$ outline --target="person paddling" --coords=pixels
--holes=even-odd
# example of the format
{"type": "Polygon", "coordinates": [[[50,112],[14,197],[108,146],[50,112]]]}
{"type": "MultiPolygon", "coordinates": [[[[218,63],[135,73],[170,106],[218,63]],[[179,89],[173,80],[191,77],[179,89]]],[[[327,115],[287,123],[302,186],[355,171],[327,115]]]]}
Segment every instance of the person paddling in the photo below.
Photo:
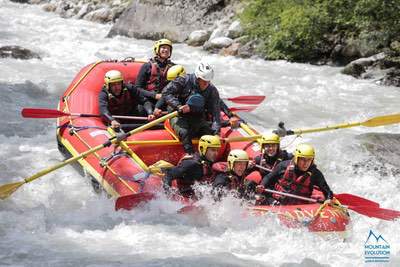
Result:
{"type": "MultiPolygon", "coordinates": [[[[264,177],[260,185],[256,189],[257,193],[264,193],[264,188],[274,188],[276,191],[289,193],[310,198],[315,185],[321,190],[326,200],[329,200],[333,198],[333,193],[327,183],[322,173],[314,163],[315,155],[315,150],[310,144],[300,144],[295,148],[294,159],[292,160],[287,160],[279,163],[273,171],[264,177]]],[[[288,197],[278,194],[272,194],[272,199],[268,197],[268,202],[283,205],[290,205],[309,203],[293,198],[288,197]]]]}
{"type": "Polygon", "coordinates": [[[130,123],[133,121],[122,121],[124,120],[117,121],[112,115],[148,116],[151,120],[152,110],[150,104],[146,99],[145,96],[150,96],[151,93],[138,89],[131,84],[125,84],[121,72],[117,70],[109,70],[104,77],[104,84],[99,95],[99,109],[103,119],[105,122],[110,124],[114,129],[120,128],[120,123],[123,122],[130,123]]]}
{"type": "Polygon", "coordinates": [[[262,177],[263,177],[273,171],[280,162],[292,159],[293,155],[285,150],[280,148],[280,137],[274,133],[264,134],[258,141],[261,147],[261,153],[254,158],[254,161],[251,161],[250,164],[249,171],[253,171],[255,170],[259,171],[262,177]],[[266,169],[263,169],[256,167],[255,164],[260,165],[266,169]]]}
{"type": "Polygon", "coordinates": [[[248,172],[247,170],[249,162],[249,157],[246,151],[239,149],[235,149],[230,151],[227,158],[227,162],[218,162],[213,165],[213,170],[215,173],[215,178],[213,182],[213,193],[214,197],[218,200],[222,197],[227,194],[228,190],[234,190],[237,197],[242,198],[249,198],[249,193],[247,185],[248,180],[245,179],[245,177],[248,172]]]}
{"type": "MultiPolygon", "coordinates": [[[[167,79],[168,81],[172,81],[179,77],[184,77],[186,74],[186,72],[183,66],[181,65],[175,65],[168,69],[167,75],[167,79]]],[[[167,106],[164,97],[160,96],[162,97],[156,102],[153,114],[156,117],[160,117],[162,114],[162,112],[167,110],[167,106]]]]}
{"type": "Polygon", "coordinates": [[[190,155],[194,153],[192,145],[192,138],[204,135],[215,135],[219,134],[221,126],[220,109],[220,98],[217,88],[211,82],[214,76],[214,70],[208,63],[200,62],[196,68],[194,73],[188,74],[183,77],[179,77],[167,85],[163,90],[163,96],[170,109],[179,111],[179,116],[175,118],[171,119],[171,125],[181,140],[185,152],[190,155]],[[211,124],[207,121],[207,117],[211,117],[211,124]]]}
{"type": "Polygon", "coordinates": [[[219,136],[205,135],[199,139],[198,150],[199,154],[184,157],[176,167],[171,168],[166,171],[163,181],[163,187],[166,193],[170,195],[172,183],[175,179],[177,182],[177,189],[179,194],[186,197],[194,197],[195,195],[192,187],[196,181],[206,181],[210,179],[212,175],[212,163],[216,161],[221,146],[221,142],[219,136]]]}

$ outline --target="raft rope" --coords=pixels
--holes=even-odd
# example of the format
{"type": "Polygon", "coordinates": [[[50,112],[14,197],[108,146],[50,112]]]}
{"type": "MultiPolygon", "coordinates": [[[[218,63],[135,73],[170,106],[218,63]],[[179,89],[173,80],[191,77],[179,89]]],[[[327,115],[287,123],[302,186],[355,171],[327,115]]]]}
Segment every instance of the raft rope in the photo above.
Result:
{"type": "Polygon", "coordinates": [[[78,132],[82,130],[91,129],[95,129],[106,130],[108,129],[104,127],[94,126],[75,126],[71,124],[67,123],[64,124],[56,127],[59,129],[63,128],[67,128],[71,129],[69,131],[72,136],[75,133],[73,132],[78,132]]]}
{"type": "MultiPolygon", "coordinates": [[[[124,177],[122,177],[116,173],[112,167],[107,163],[103,168],[104,168],[108,170],[124,184],[128,189],[134,193],[138,193],[125,181],[124,177]]],[[[91,147],[78,133],[78,132],[73,129],[71,129],[73,134],[89,149],[91,149],[91,147]]],[[[91,155],[94,155],[101,163],[102,157],[96,152],[91,155]]],[[[65,110],[70,113],[69,110],[68,102],[64,102],[65,106],[65,110]]],[[[72,126],[72,118],[70,115],[68,120],[72,126]]],[[[103,175],[100,176],[103,177],[103,175]]]]}

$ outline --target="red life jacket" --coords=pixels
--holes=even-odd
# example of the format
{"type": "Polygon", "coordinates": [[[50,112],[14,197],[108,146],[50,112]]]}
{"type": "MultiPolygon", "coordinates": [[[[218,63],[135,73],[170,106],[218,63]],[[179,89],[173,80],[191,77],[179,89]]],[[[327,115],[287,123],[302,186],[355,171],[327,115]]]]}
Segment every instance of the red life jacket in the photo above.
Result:
{"type": "Polygon", "coordinates": [[[154,59],[152,59],[148,62],[151,64],[151,71],[150,78],[147,82],[146,89],[150,91],[154,91],[154,90],[159,93],[161,92],[164,87],[168,84],[167,75],[168,69],[173,65],[169,63],[168,63],[165,68],[160,68],[158,64],[156,63],[154,59]]]}
{"type": "Polygon", "coordinates": [[[137,100],[133,99],[130,93],[126,87],[122,91],[121,95],[118,97],[115,96],[110,93],[108,93],[108,108],[111,114],[120,115],[126,115],[130,114],[132,110],[134,110],[137,105],[137,100]]]}
{"type": "Polygon", "coordinates": [[[262,166],[267,168],[271,170],[275,170],[274,169],[278,164],[284,160],[282,157],[282,154],[280,149],[276,152],[279,153],[279,157],[277,158],[273,164],[268,164],[265,159],[264,156],[265,155],[261,155],[259,164],[262,166]]]}
{"type": "MultiPolygon", "coordinates": [[[[281,179],[279,179],[275,186],[275,190],[277,191],[290,193],[306,197],[310,197],[312,193],[312,189],[310,190],[311,177],[312,173],[307,171],[304,175],[298,176],[294,172],[295,166],[293,160],[287,167],[283,176],[281,179]]],[[[272,194],[273,198],[280,200],[284,199],[286,197],[278,194],[272,194]]]]}

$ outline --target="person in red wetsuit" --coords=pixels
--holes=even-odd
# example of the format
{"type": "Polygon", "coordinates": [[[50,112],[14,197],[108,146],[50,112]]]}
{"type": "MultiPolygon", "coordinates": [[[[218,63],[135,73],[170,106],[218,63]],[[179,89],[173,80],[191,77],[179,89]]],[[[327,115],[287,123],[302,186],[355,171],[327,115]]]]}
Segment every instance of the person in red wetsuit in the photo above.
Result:
{"type": "MultiPolygon", "coordinates": [[[[259,193],[263,193],[265,188],[272,188],[276,191],[290,193],[292,194],[310,198],[315,185],[323,194],[326,199],[333,199],[333,193],[327,183],[322,173],[314,163],[315,151],[311,145],[307,144],[299,144],[296,148],[293,160],[287,160],[279,163],[273,171],[264,177],[261,183],[255,190],[259,193]]],[[[309,203],[297,199],[284,196],[276,193],[271,195],[273,199],[267,198],[269,203],[274,202],[274,204],[289,205],[309,203]]]]}

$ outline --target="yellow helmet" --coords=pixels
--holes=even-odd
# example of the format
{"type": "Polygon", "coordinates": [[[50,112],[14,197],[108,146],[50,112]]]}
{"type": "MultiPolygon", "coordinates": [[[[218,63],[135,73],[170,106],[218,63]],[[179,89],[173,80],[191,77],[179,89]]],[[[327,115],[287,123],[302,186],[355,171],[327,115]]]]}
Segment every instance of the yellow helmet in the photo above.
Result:
{"type": "Polygon", "coordinates": [[[204,135],[199,139],[198,148],[199,152],[201,156],[204,156],[206,153],[208,148],[220,148],[221,146],[221,142],[219,136],[208,135],[204,135]]]}
{"type": "Polygon", "coordinates": [[[109,88],[109,84],[112,83],[122,82],[123,80],[123,78],[121,72],[117,70],[110,70],[105,74],[104,81],[106,87],[109,88]]]}
{"type": "Polygon", "coordinates": [[[294,160],[297,165],[298,158],[310,158],[314,159],[315,157],[315,151],[313,147],[311,145],[303,143],[304,144],[299,144],[296,148],[294,154],[294,160]]]}
{"type": "Polygon", "coordinates": [[[170,47],[171,53],[172,55],[172,42],[170,40],[166,39],[161,39],[157,41],[156,41],[153,46],[153,51],[155,55],[159,55],[160,47],[163,45],[168,45],[170,47]]]}
{"type": "Polygon", "coordinates": [[[261,146],[265,145],[266,144],[280,144],[280,138],[277,134],[273,133],[269,133],[271,134],[266,134],[262,135],[262,136],[258,141],[261,146]]]}
{"type": "Polygon", "coordinates": [[[171,81],[175,79],[179,76],[180,77],[184,77],[186,74],[184,67],[181,65],[175,65],[168,69],[167,76],[167,80],[171,81]]]}
{"type": "Polygon", "coordinates": [[[249,161],[249,157],[246,151],[239,149],[233,149],[235,150],[231,150],[227,158],[229,171],[230,170],[233,170],[234,164],[236,162],[240,161],[244,162],[248,162],[249,161]]]}

